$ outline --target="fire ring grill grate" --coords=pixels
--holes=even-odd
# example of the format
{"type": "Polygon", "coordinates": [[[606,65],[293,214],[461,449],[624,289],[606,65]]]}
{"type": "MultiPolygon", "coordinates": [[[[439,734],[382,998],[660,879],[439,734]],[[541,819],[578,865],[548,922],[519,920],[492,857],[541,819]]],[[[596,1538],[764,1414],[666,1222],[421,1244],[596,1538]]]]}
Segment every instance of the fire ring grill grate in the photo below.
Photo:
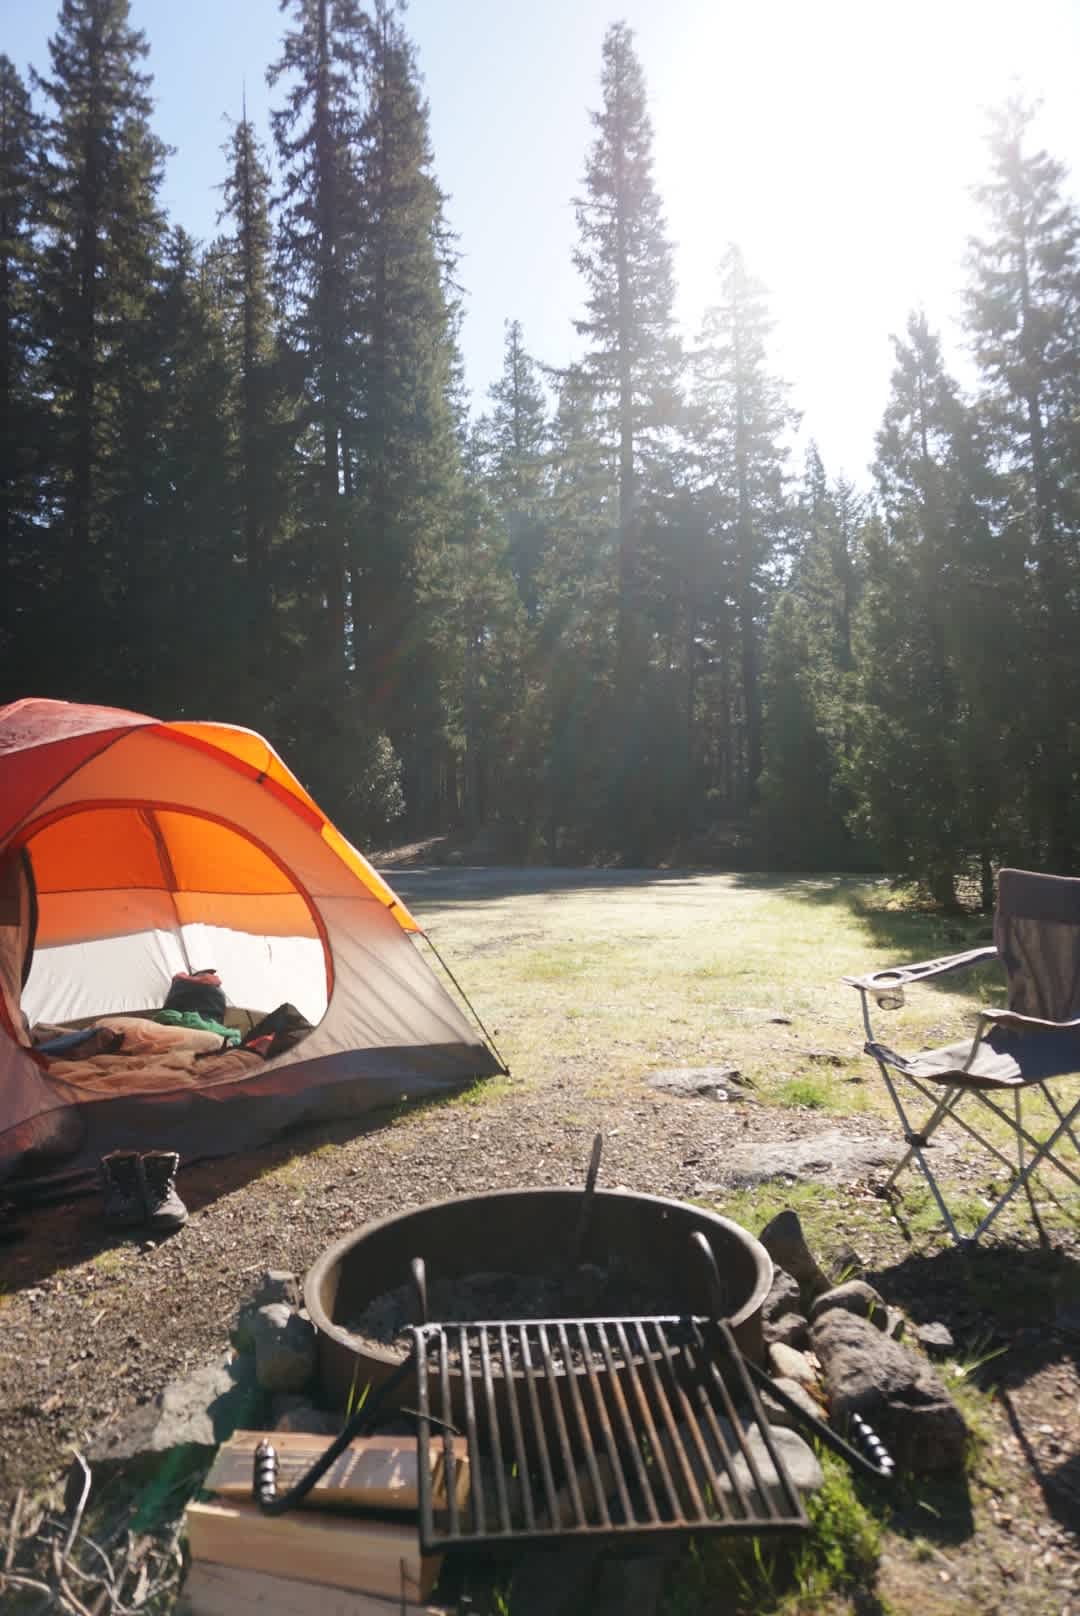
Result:
{"type": "Polygon", "coordinates": [[[752,1533],[806,1529],[808,1519],[729,1328],[723,1320],[665,1316],[419,1325],[413,1331],[417,1375],[421,1545],[424,1552],[582,1537],[603,1538],[711,1532],[752,1533]],[[431,1443],[441,1444],[447,1491],[436,1507],[431,1481],[431,1443]],[[466,1435],[469,1458],[467,1495],[461,1498],[453,1435],[466,1435]]]}

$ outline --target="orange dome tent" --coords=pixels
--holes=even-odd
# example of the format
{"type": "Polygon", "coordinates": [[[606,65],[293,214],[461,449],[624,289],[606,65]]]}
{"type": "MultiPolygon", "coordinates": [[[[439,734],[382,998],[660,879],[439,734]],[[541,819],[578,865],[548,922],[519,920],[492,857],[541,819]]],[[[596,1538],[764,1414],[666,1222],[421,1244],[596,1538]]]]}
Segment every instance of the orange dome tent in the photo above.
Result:
{"type": "Polygon", "coordinates": [[[411,1095],[438,1092],[503,1068],[442,987],[410,938],[420,928],[389,886],[332,825],[266,742],[250,731],[220,724],[173,722],[113,709],[29,698],[0,709],[0,1179],[77,1181],[111,1148],[173,1148],[189,1159],[248,1150],[294,1122],[357,1113],[411,1095]],[[209,966],[218,971],[240,1030],[284,1002],[296,1006],[315,1029],[294,1047],[268,1060],[246,1052],[171,1051],[166,1058],[134,1057],[130,1034],[119,1051],[80,1060],[39,1053],[42,1031],[151,1012],[162,1005],[173,975],[209,966]]]}

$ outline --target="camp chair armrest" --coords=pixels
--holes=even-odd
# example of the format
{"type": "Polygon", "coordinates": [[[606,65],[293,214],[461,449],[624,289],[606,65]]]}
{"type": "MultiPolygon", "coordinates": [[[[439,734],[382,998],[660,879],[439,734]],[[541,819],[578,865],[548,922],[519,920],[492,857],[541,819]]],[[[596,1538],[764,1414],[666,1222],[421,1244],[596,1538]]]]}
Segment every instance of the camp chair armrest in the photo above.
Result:
{"type": "Polygon", "coordinates": [[[1026,1015],[1006,1009],[981,1009],[979,1015],[982,1022],[1023,1030],[1028,1029],[1046,1031],[1076,1028],[1080,1030],[1080,1017],[1062,1021],[1058,1021],[1026,1015]]]}
{"type": "Polygon", "coordinates": [[[913,985],[952,972],[968,969],[999,957],[993,944],[959,954],[923,962],[886,968],[860,976],[847,976],[841,979],[844,983],[864,992],[876,992],[913,985]]]}

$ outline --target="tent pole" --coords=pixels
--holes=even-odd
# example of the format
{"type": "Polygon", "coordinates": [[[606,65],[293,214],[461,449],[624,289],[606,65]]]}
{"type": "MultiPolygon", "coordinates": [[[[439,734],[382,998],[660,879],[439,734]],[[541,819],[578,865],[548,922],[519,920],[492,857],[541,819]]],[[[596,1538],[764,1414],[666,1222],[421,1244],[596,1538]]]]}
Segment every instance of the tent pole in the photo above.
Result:
{"type": "Polygon", "coordinates": [[[506,1075],[510,1075],[510,1068],[505,1062],[493,1039],[454,973],[444,959],[428,933],[420,930],[420,934],[431,949],[468,1008],[480,1029],[486,1042],[495,1056],[506,1075]]]}

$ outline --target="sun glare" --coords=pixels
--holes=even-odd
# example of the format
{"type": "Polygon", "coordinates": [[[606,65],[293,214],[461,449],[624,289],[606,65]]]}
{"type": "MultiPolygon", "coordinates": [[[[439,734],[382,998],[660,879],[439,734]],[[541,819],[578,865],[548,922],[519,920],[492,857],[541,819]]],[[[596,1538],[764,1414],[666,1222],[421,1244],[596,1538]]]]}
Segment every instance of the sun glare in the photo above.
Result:
{"type": "MultiPolygon", "coordinates": [[[[966,240],[977,221],[969,193],[982,171],[985,107],[1020,85],[1032,95],[1045,89],[1048,64],[1024,59],[1006,5],[955,0],[947,7],[918,2],[905,8],[834,0],[819,5],[785,4],[720,9],[709,1],[684,17],[682,29],[649,43],[658,181],[678,253],[680,312],[691,336],[715,291],[715,268],[728,241],[738,240],[752,269],[769,287],[776,324],[777,357],[808,419],[835,422],[828,448],[834,467],[861,476],[863,465],[851,462],[865,447],[866,392],[875,387],[884,399],[890,360],[888,337],[920,303],[941,327],[956,318],[966,240]],[[857,400],[844,426],[844,391],[857,400]]],[[[1034,8],[1064,29],[1076,23],[1060,5],[1034,8]]]]}

